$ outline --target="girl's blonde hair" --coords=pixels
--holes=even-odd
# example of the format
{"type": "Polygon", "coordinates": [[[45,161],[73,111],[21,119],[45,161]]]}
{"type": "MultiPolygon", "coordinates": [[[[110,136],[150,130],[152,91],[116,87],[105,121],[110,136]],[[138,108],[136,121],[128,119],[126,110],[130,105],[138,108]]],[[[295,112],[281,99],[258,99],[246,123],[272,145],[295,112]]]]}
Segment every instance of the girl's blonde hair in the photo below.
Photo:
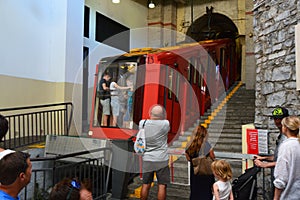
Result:
{"type": "Polygon", "coordinates": [[[204,126],[200,125],[193,130],[193,139],[191,143],[186,151],[186,152],[189,156],[193,156],[196,153],[198,153],[203,143],[207,138],[208,134],[207,130],[204,126]]]}
{"type": "Polygon", "coordinates": [[[223,160],[217,160],[213,162],[211,166],[212,170],[215,174],[216,175],[225,180],[226,181],[230,180],[232,177],[232,172],[230,164],[227,161],[223,160]]]}
{"type": "Polygon", "coordinates": [[[297,136],[299,139],[300,142],[299,134],[300,122],[300,121],[299,117],[295,116],[290,116],[283,118],[283,120],[281,122],[282,125],[286,127],[293,136],[297,136]]]}

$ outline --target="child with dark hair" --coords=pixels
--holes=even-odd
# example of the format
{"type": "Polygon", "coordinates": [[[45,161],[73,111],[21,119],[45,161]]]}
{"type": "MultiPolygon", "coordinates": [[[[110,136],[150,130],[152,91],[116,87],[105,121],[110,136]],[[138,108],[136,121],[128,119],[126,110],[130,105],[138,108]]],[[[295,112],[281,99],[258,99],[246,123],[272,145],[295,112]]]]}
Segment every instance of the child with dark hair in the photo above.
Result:
{"type": "Polygon", "coordinates": [[[50,200],[57,200],[61,199],[68,200],[93,200],[92,196],[91,189],[89,182],[85,181],[81,182],[76,179],[64,178],[64,179],[57,183],[53,188],[50,194],[49,199],[50,200]]]}
{"type": "Polygon", "coordinates": [[[211,166],[214,176],[218,179],[213,185],[213,200],[233,200],[233,194],[231,185],[230,181],[232,177],[232,171],[230,165],[227,161],[223,160],[217,160],[213,162],[211,166]]]}

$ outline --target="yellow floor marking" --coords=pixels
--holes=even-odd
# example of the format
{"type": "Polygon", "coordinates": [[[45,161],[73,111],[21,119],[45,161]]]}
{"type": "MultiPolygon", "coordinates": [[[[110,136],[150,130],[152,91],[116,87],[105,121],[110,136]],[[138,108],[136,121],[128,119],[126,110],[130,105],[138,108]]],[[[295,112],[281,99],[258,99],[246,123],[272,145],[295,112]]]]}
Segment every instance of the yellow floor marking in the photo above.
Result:
{"type": "MultiPolygon", "coordinates": [[[[241,80],[233,89],[225,98],[211,114],[206,120],[203,121],[205,122],[200,125],[205,126],[203,127],[207,128],[209,124],[210,124],[212,119],[213,119],[229,100],[232,96],[239,88],[242,84],[241,80]]],[[[183,146],[182,144],[181,146],[183,146]]]]}
{"type": "Polygon", "coordinates": [[[191,140],[191,136],[187,136],[186,140],[187,138],[187,141],[190,141],[191,140]]]}
{"type": "MultiPolygon", "coordinates": [[[[139,187],[135,189],[133,194],[129,194],[129,197],[134,198],[141,198],[141,190],[142,186],[139,186],[139,187]]],[[[152,182],[151,185],[152,188],[154,186],[154,182],[152,182]]],[[[154,175],[154,180],[156,180],[156,175],[154,175]]]]}
{"type": "Polygon", "coordinates": [[[207,128],[207,124],[203,123],[203,124],[200,125],[204,127],[207,128]]]}
{"type": "Polygon", "coordinates": [[[45,148],[45,143],[44,142],[42,143],[30,145],[29,144],[28,148],[45,148]]]}
{"type": "Polygon", "coordinates": [[[181,147],[184,148],[186,147],[187,143],[187,141],[183,141],[181,147]]]}

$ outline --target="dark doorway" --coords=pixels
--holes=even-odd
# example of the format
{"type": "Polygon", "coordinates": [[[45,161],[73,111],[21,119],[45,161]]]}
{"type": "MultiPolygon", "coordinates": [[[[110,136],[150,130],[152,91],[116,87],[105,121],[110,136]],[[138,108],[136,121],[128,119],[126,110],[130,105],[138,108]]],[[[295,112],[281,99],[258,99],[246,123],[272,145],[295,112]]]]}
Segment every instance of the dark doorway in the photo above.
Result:
{"type": "Polygon", "coordinates": [[[89,48],[87,47],[83,47],[83,62],[82,66],[83,68],[82,75],[83,73],[82,81],[83,79],[82,92],[82,133],[87,133],[88,131],[89,126],[88,123],[88,70],[89,56],[88,58],[89,52],[89,48]]]}
{"type": "Polygon", "coordinates": [[[238,30],[234,23],[233,23],[231,19],[224,15],[217,13],[213,13],[213,9],[212,6],[209,10],[207,7],[207,13],[194,21],[189,28],[186,35],[195,41],[200,41],[210,39],[231,38],[236,39],[239,35],[238,30]]]}

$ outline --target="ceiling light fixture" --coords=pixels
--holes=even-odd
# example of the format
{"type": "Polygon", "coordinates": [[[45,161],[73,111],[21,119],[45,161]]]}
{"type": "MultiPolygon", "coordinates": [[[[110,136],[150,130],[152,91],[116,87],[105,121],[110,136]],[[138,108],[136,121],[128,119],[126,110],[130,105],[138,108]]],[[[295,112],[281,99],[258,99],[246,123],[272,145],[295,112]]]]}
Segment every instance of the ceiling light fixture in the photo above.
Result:
{"type": "Polygon", "coordinates": [[[153,8],[155,8],[155,5],[153,1],[151,0],[148,5],[148,7],[152,9],[153,8]]]}
{"type": "Polygon", "coordinates": [[[112,3],[116,3],[114,4],[120,3],[120,0],[112,0],[112,3]]]}

